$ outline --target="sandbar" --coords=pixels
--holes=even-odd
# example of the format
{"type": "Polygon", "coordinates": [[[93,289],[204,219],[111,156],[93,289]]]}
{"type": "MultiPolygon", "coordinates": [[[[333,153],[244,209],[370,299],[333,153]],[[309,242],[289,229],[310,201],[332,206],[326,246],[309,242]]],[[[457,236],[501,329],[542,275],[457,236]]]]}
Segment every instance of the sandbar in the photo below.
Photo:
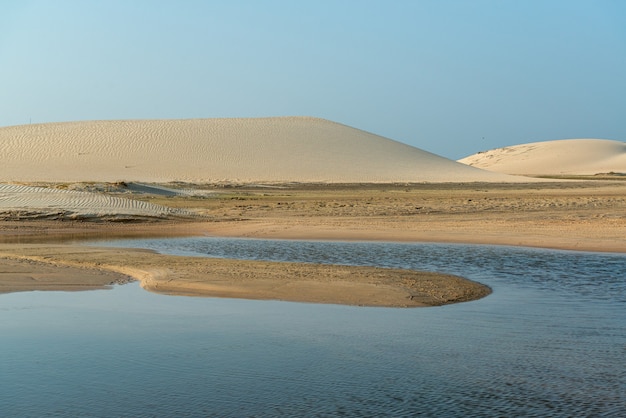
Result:
{"type": "Polygon", "coordinates": [[[213,236],[258,238],[432,242],[515,245],[587,251],[626,252],[626,183],[619,181],[599,181],[579,182],[556,181],[551,183],[505,184],[464,183],[454,184],[364,184],[338,185],[306,184],[216,186],[203,185],[204,197],[174,194],[132,193],[125,197],[196,214],[190,217],[117,222],[90,220],[52,219],[45,216],[22,220],[5,219],[0,226],[0,292],[39,289],[74,290],[107,286],[133,279],[150,291],[172,294],[374,306],[410,307],[439,305],[474,300],[489,294],[488,287],[458,277],[433,273],[374,268],[178,257],[137,250],[85,247],[79,241],[122,237],[213,236]]]}
{"type": "Polygon", "coordinates": [[[133,279],[139,280],[144,289],[164,294],[255,299],[269,299],[300,302],[374,306],[381,307],[408,307],[435,306],[478,299],[490,293],[489,287],[452,275],[385,268],[219,259],[162,255],[142,250],[36,244],[14,246],[0,244],[0,292],[35,290],[81,290],[101,288],[133,279]]]}

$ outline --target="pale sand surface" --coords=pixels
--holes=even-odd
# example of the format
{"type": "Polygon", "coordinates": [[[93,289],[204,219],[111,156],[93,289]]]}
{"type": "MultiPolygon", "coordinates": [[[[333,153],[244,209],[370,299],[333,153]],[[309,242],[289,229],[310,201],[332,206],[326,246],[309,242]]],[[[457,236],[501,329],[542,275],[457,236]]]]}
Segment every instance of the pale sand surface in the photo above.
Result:
{"type": "Polygon", "coordinates": [[[85,192],[52,188],[32,187],[20,185],[0,184],[0,219],[9,219],[24,220],[34,218],[84,219],[95,218],[99,220],[131,220],[136,221],[143,218],[162,218],[187,215],[184,211],[157,205],[151,203],[111,196],[100,193],[85,192]]]}
{"type": "Polygon", "coordinates": [[[445,182],[468,181],[521,181],[513,177],[479,170],[395,141],[327,120],[307,117],[277,117],[269,118],[91,121],[26,125],[0,128],[0,182],[25,181],[74,182],[86,181],[199,182],[251,183],[260,182],[445,182]]]}
{"type": "MultiPolygon", "coordinates": [[[[158,286],[145,285],[150,289],[170,293],[293,300],[380,306],[411,306],[419,300],[415,289],[430,294],[420,282],[422,273],[394,272],[389,270],[311,266],[295,264],[266,263],[186,259],[124,250],[87,249],[76,244],[50,243],[65,240],[124,237],[200,235],[271,238],[447,242],[516,245],[595,251],[626,252],[626,181],[596,181],[592,182],[560,182],[536,184],[438,184],[401,185],[287,185],[272,187],[204,187],[205,197],[174,195],[131,193],[127,198],[198,214],[200,222],[187,219],[172,219],[149,223],[80,222],[67,220],[0,221],[0,238],[3,256],[14,260],[18,257],[72,267],[107,269],[145,280],[156,277],[158,286]],[[415,287],[409,288],[400,278],[407,274],[416,279],[415,287]],[[385,287],[388,299],[382,300],[377,291],[385,287]],[[41,241],[49,243],[44,247],[32,245],[41,241]],[[233,274],[228,278],[216,272],[233,274]],[[255,283],[254,277],[263,278],[255,283]]],[[[4,274],[5,291],[24,290],[9,282],[4,274]]],[[[49,282],[43,287],[31,280],[32,288],[49,288],[49,282]]],[[[111,283],[108,278],[96,285],[111,283]]],[[[442,293],[433,293],[441,301],[442,293]]]]}
{"type": "MultiPolygon", "coordinates": [[[[422,273],[365,268],[182,258],[129,250],[93,249],[59,241],[85,238],[195,235],[272,238],[458,242],[518,245],[600,251],[626,252],[625,190],[623,181],[557,183],[477,169],[386,138],[326,120],[304,117],[277,118],[112,121],[57,123],[0,128],[0,181],[14,184],[0,184],[0,240],[2,244],[0,287],[4,292],[31,289],[73,289],[104,286],[131,276],[151,290],[171,293],[384,306],[409,306],[440,304],[485,296],[486,288],[458,278],[422,273]]],[[[566,145],[557,141],[554,149],[541,144],[502,153],[516,156],[507,162],[525,160],[538,170],[506,170],[518,174],[546,174],[558,153],[567,153],[570,162],[555,171],[580,174],[623,170],[624,143],[593,141],[566,145]]]]}
{"type": "Polygon", "coordinates": [[[570,139],[530,143],[500,148],[474,154],[459,160],[459,162],[475,167],[501,173],[520,175],[542,176],[594,175],[609,173],[618,173],[626,175],[626,142],[597,139],[570,139]]]}

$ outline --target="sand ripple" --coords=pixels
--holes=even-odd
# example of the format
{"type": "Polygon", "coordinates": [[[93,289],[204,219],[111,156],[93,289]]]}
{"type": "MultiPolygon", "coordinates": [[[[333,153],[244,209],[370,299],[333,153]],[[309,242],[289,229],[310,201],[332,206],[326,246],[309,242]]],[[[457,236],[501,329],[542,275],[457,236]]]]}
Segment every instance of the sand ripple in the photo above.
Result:
{"type": "Polygon", "coordinates": [[[6,184],[0,184],[0,219],[55,218],[81,219],[94,218],[113,220],[123,220],[129,218],[153,217],[158,218],[189,215],[187,212],[145,202],[95,193],[6,184]]]}
{"type": "Polygon", "coordinates": [[[38,181],[61,182],[94,181],[132,181],[162,183],[174,181],[193,182],[326,182],[349,183],[374,182],[453,182],[476,181],[516,181],[513,177],[482,171],[398,142],[327,120],[305,117],[280,117],[276,118],[243,118],[221,119],[90,121],[17,126],[0,128],[0,181],[38,181]]]}

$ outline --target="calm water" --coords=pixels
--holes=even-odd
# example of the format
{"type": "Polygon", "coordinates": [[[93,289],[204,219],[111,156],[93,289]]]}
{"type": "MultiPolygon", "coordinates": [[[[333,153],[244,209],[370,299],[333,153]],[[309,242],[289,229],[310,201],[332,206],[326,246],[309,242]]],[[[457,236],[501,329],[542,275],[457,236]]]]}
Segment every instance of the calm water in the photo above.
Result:
{"type": "Polygon", "coordinates": [[[370,243],[345,243],[189,238],[114,242],[108,244],[149,248],[176,254],[367,265],[423,269],[459,274],[492,286],[495,293],[479,301],[435,308],[413,309],[364,308],[328,305],[163,296],[142,291],[136,284],[120,286],[111,291],[67,292],[34,292],[0,295],[0,416],[16,416],[428,416],[626,416],[626,256],[483,246],[370,243]]]}

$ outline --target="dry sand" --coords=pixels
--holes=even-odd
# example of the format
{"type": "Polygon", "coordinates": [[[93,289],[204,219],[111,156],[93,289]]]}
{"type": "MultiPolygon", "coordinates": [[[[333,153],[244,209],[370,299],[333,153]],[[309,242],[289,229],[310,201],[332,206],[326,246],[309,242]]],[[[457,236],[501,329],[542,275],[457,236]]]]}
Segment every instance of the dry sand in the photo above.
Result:
{"type": "Polygon", "coordinates": [[[597,139],[571,139],[530,143],[500,148],[478,153],[459,160],[459,162],[475,167],[501,173],[531,176],[554,176],[593,175],[611,173],[626,175],[626,143],[618,141],[597,139]]]}
{"type": "Polygon", "coordinates": [[[626,252],[626,182],[616,181],[577,182],[532,184],[450,184],[402,185],[364,185],[342,188],[330,188],[326,186],[277,190],[241,190],[223,198],[183,203],[186,199],[170,199],[171,204],[213,215],[213,221],[196,230],[209,235],[267,238],[439,242],[512,245],[590,251],[626,252]]]}
{"type": "MultiPolygon", "coordinates": [[[[198,235],[271,238],[451,242],[516,245],[583,250],[626,252],[626,181],[552,182],[483,171],[357,129],[315,118],[269,118],[154,121],[110,121],[64,123],[0,128],[0,180],[21,183],[0,185],[0,284],[1,292],[40,289],[79,289],[101,287],[135,278],[147,289],[168,293],[382,306],[424,306],[471,300],[488,294],[486,287],[459,278],[430,273],[370,268],[183,258],[138,251],[88,248],[65,240],[112,237],[198,235]]],[[[572,154],[573,144],[559,141],[492,154],[504,172],[528,174],[624,172],[624,143],[590,141],[574,143],[582,150],[572,154]],[[570,161],[556,169],[555,158],[566,150],[570,161]],[[533,170],[517,168],[522,160],[533,170]]]]}
{"type": "Polygon", "coordinates": [[[98,220],[135,221],[146,219],[189,215],[184,211],[165,207],[145,202],[106,195],[101,193],[85,192],[53,188],[33,187],[18,185],[0,184],[0,219],[8,219],[21,220],[46,218],[51,219],[94,219],[98,220]]]}
{"type": "Polygon", "coordinates": [[[201,182],[253,183],[264,182],[322,182],[345,183],[380,182],[517,181],[504,175],[484,172],[404,144],[327,120],[305,117],[282,117],[280,118],[99,121],[39,124],[0,128],[0,182],[79,182],[84,181],[201,182]]]}
{"type": "Polygon", "coordinates": [[[110,277],[95,278],[84,269],[106,270],[128,275],[143,281],[145,287],[160,292],[197,295],[276,299],[377,306],[414,306],[466,300],[485,295],[485,289],[447,276],[437,277],[422,273],[346,267],[181,258],[125,250],[87,249],[75,243],[62,243],[71,240],[125,237],[201,235],[268,238],[448,242],[514,245],[626,253],[626,182],[562,182],[535,184],[490,184],[350,185],[305,185],[264,188],[255,187],[215,188],[203,198],[183,195],[132,194],[129,198],[154,202],[161,206],[181,209],[202,216],[194,222],[193,218],[161,220],[150,223],[89,222],[65,220],[0,221],[0,261],[1,291],[60,288],[85,285],[101,286],[112,282],[110,277]],[[15,264],[19,259],[83,269],[83,276],[76,283],[67,281],[67,271],[51,278],[38,268],[44,264],[28,264],[26,269],[31,279],[18,285],[15,279],[15,264]]]}

